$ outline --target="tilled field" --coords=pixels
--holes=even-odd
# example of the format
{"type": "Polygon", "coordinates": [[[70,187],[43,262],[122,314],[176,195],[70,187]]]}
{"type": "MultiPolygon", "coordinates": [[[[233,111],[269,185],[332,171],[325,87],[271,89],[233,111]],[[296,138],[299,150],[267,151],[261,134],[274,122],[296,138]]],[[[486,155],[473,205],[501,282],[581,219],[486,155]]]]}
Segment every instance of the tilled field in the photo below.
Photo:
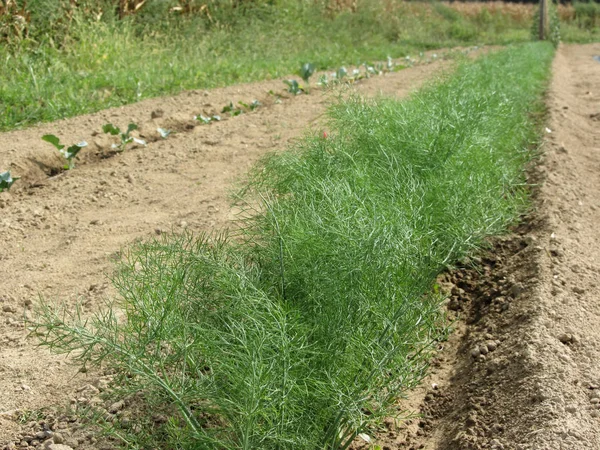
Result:
{"type": "MultiPolygon", "coordinates": [[[[124,107],[0,135],[0,166],[21,177],[11,191],[0,194],[0,303],[0,445],[24,446],[45,440],[32,438],[49,424],[46,411],[88,401],[103,383],[102,373],[83,374],[61,357],[38,348],[35,339],[27,338],[23,317],[40,297],[52,302],[82,305],[84,315],[97,311],[114,292],[109,277],[122,247],[133,241],[172,231],[208,232],[228,225],[236,217],[230,206],[229,193],[257,159],[268,152],[284,149],[288,143],[311,129],[322,132],[322,116],[328,105],[339,96],[355,91],[363,95],[405,96],[435,74],[441,74],[451,63],[440,56],[425,64],[361,81],[350,88],[327,92],[316,89],[309,95],[294,96],[286,92],[281,80],[232,87],[210,91],[187,92],[175,97],[155,99],[124,107]],[[110,139],[100,130],[107,121],[125,129],[130,122],[138,123],[140,136],[148,141],[148,147],[131,147],[122,153],[112,152],[110,139]],[[63,163],[55,150],[40,138],[47,133],[55,134],[68,144],[85,140],[90,144],[83,150],[74,170],[54,175],[63,163]],[[194,115],[218,115],[226,104],[251,103],[255,98],[263,105],[253,112],[233,117],[222,113],[223,121],[206,125],[193,120],[194,115]],[[156,131],[158,126],[175,132],[163,141],[156,131]],[[282,95],[279,102],[269,91],[282,95]]],[[[70,432],[74,429],[64,419],[56,425],[75,437],[66,442],[72,446],[95,446],[93,434],[70,432]]]]}
{"type": "MultiPolygon", "coordinates": [[[[40,295],[49,301],[81,302],[85,314],[98,310],[113,293],[108,277],[121,248],[134,240],[173,230],[207,231],[228,225],[236,214],[229,207],[228,192],[262,154],[281,148],[310,128],[322,131],[321,117],[332,97],[318,92],[284,99],[278,104],[267,91],[281,92],[281,80],[204,92],[192,92],[0,135],[0,165],[23,177],[10,193],[0,194],[0,274],[0,444],[23,449],[50,442],[45,427],[60,431],[62,442],[72,448],[99,448],[103,445],[60,410],[68,405],[89,402],[106,383],[103,373],[81,373],[65,359],[36,348],[36,341],[27,337],[22,318],[40,295]],[[111,153],[109,140],[102,134],[92,135],[108,122],[124,127],[130,122],[140,123],[140,134],[150,142],[147,148],[132,148],[117,156],[111,153]],[[61,164],[51,147],[39,138],[49,132],[70,143],[85,139],[90,143],[74,171],[53,175],[61,164]],[[208,125],[194,124],[193,115],[218,113],[225,104],[258,99],[265,105],[256,111],[208,125]],[[162,142],[155,128],[173,129],[176,133],[162,142]]],[[[550,114],[543,164],[530,172],[533,180],[542,182],[535,194],[535,209],[514,234],[496,241],[493,250],[440,280],[451,293],[447,308],[458,317],[455,333],[439,352],[424,388],[414,393],[403,407],[423,416],[407,422],[386,421],[387,431],[376,438],[383,448],[478,449],[600,449],[599,423],[600,387],[596,322],[600,314],[595,287],[600,270],[597,225],[600,197],[600,64],[591,57],[600,54],[600,45],[561,47],[554,63],[554,79],[548,101],[550,114]]],[[[449,64],[440,61],[363,81],[353,87],[362,95],[404,95],[449,64]]]]}

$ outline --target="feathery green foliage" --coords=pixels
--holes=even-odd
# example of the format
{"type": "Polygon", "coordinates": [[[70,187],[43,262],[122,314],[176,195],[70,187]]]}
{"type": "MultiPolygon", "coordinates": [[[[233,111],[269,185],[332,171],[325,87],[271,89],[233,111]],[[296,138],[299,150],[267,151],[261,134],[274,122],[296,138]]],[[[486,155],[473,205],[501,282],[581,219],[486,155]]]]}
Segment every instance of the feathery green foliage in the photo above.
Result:
{"type": "Polygon", "coordinates": [[[109,424],[129,448],[142,447],[224,449],[346,449],[359,432],[368,432],[406,390],[416,385],[425,374],[431,344],[443,338],[444,324],[433,280],[440,271],[481,244],[484,237],[503,231],[525,208],[524,165],[529,159],[540,127],[531,116],[541,111],[541,97],[547,84],[553,49],[547,42],[511,48],[463,65],[448,80],[430,85],[406,101],[349,99],[331,108],[328,137],[308,136],[289,151],[270,156],[252,172],[244,198],[255,207],[235,239],[179,236],[137,244],[127,254],[115,281],[122,300],[88,325],[81,318],[45,306],[33,327],[45,344],[60,351],[71,351],[86,364],[107,364],[117,370],[114,397],[139,393],[136,426],[109,424]],[[159,427],[142,414],[145,407],[172,417],[159,427]],[[120,307],[125,312],[122,321],[116,317],[120,307]]]}

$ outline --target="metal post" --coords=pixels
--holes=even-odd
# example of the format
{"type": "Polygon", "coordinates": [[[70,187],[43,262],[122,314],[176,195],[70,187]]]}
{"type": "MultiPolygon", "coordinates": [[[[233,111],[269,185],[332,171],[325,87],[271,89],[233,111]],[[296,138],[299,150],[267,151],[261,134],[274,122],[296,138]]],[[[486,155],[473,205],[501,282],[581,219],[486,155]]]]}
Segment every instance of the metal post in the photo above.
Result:
{"type": "Polygon", "coordinates": [[[547,0],[540,0],[539,35],[539,40],[546,40],[547,36],[548,10],[547,0]]]}

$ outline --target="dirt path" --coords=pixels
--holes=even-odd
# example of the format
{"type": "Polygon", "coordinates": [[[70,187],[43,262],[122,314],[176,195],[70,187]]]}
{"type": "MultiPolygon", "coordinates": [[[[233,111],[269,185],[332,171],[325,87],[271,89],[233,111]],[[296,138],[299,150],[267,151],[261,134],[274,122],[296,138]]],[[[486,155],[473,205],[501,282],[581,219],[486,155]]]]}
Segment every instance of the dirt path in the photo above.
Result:
{"type": "Polygon", "coordinates": [[[433,362],[432,372],[421,390],[413,394],[403,407],[420,410],[422,417],[396,426],[392,420],[387,423],[388,431],[378,437],[384,449],[413,449],[576,450],[600,448],[600,297],[598,293],[600,268],[600,65],[593,57],[600,54],[600,44],[561,46],[553,65],[553,79],[548,101],[550,115],[544,147],[544,161],[532,174],[532,181],[542,183],[535,191],[535,210],[512,235],[495,241],[494,249],[439,280],[451,293],[448,310],[459,317],[457,331],[448,342],[441,344],[439,355],[433,362]]]}
{"type": "MultiPolygon", "coordinates": [[[[80,374],[62,358],[36,348],[33,340],[27,339],[22,317],[40,296],[51,302],[82,303],[86,314],[102,307],[104,299],[114,293],[107,279],[121,247],[137,239],[172,230],[208,231],[225,225],[234,217],[229,207],[228,190],[264,152],[281,149],[312,126],[316,128],[332,96],[316,90],[310,95],[290,96],[283,91],[281,80],[200,92],[186,92],[176,97],[156,99],[24,130],[0,134],[0,167],[23,177],[10,192],[0,193],[0,407],[0,445],[24,445],[23,438],[29,434],[29,443],[40,441],[32,438],[39,426],[40,409],[79,401],[81,386],[98,385],[98,374],[80,374]],[[104,135],[94,135],[107,121],[124,128],[130,121],[140,124],[140,135],[150,142],[146,148],[131,148],[121,154],[111,155],[110,142],[104,135]],[[51,146],[39,140],[45,133],[53,133],[69,144],[85,139],[91,144],[84,150],[75,170],[53,177],[49,177],[62,163],[51,146]],[[219,113],[224,104],[260,100],[263,106],[255,111],[208,125],[200,125],[192,120],[193,115],[219,113]],[[177,131],[164,142],[155,131],[158,126],[177,131]],[[269,90],[286,96],[277,103],[269,90]]],[[[438,57],[438,61],[361,81],[352,88],[363,94],[402,96],[421,85],[423,81],[451,64],[438,57]]],[[[93,445],[94,437],[87,441],[69,441],[70,446],[93,445]]]]}

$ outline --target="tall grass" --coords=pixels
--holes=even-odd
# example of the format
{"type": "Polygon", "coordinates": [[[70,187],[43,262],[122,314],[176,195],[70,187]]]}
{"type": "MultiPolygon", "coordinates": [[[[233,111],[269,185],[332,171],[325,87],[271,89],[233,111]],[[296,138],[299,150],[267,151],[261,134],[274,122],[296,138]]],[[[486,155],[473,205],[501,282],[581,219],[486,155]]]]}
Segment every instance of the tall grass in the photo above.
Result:
{"type": "Polygon", "coordinates": [[[62,10],[68,2],[38,0],[28,2],[31,13],[30,31],[27,39],[9,45],[0,42],[0,131],[31,125],[38,122],[55,120],[134,102],[141,99],[174,93],[187,89],[202,89],[287,75],[298,70],[303,63],[312,62],[320,69],[403,56],[420,50],[460,45],[528,41],[528,28],[504,19],[483,21],[448,14],[448,8],[428,3],[412,4],[394,0],[389,2],[359,1],[356,11],[331,11],[315,2],[306,2],[293,0],[242,2],[245,8],[219,9],[209,17],[199,14],[183,16],[168,12],[172,2],[148,2],[139,14],[120,19],[115,11],[102,5],[113,3],[107,0],[101,2],[83,1],[78,9],[62,10]]]}
{"type": "Polygon", "coordinates": [[[79,316],[45,305],[33,327],[45,344],[58,351],[72,352],[85,364],[106,364],[117,372],[112,398],[135,396],[132,409],[135,419],[124,424],[115,419],[110,426],[129,448],[276,449],[345,449],[359,432],[368,432],[392,407],[396,399],[422,379],[432,343],[443,337],[444,324],[434,279],[441,270],[514,222],[526,206],[524,166],[531,156],[530,145],[537,140],[539,125],[532,116],[542,111],[541,100],[547,81],[554,48],[545,42],[514,47],[461,66],[450,79],[430,85],[406,101],[349,99],[330,109],[330,137],[308,136],[290,150],[266,158],[252,173],[243,200],[256,206],[234,238],[175,236],[136,245],[128,251],[115,280],[122,297],[113,307],[87,324],[79,316]],[[151,417],[159,411],[171,417],[165,425],[154,424],[151,417]]]}
{"type": "Polygon", "coordinates": [[[580,1],[574,2],[573,6],[575,11],[575,16],[578,26],[582,28],[594,29],[600,26],[600,2],[592,0],[588,1],[580,1]]]}

